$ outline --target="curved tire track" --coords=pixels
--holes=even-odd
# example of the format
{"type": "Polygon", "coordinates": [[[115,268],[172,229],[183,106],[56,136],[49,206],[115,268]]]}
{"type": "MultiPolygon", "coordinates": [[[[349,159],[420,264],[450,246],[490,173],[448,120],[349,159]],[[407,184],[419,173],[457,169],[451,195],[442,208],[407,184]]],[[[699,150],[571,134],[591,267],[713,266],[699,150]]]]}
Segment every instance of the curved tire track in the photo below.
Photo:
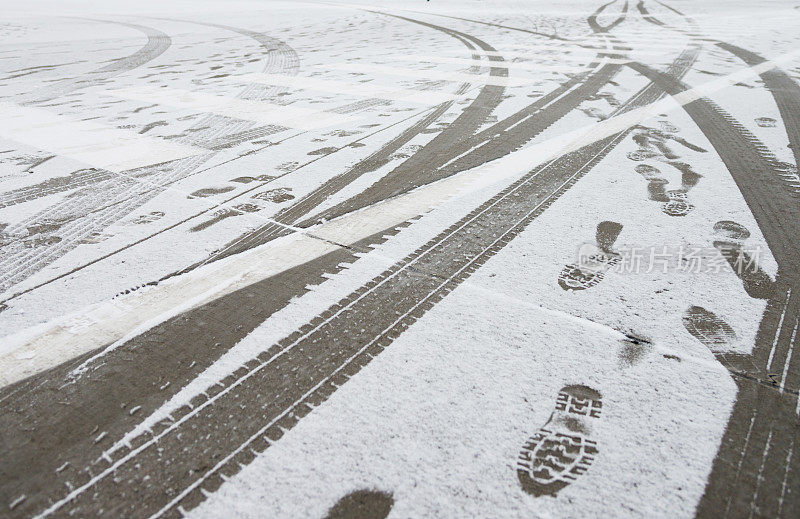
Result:
{"type": "MultiPolygon", "coordinates": [[[[612,78],[622,66],[608,65],[587,78],[573,91],[569,90],[582,81],[573,79],[521,111],[492,126],[479,137],[472,135],[450,143],[446,147],[434,148],[426,154],[423,149],[406,162],[354,197],[324,212],[316,218],[331,219],[376,203],[384,199],[402,194],[420,186],[445,178],[459,171],[465,170],[506,155],[519,148],[576,107],[582,101],[594,94],[612,78]],[[481,146],[474,140],[484,138],[494,133],[494,138],[481,146]],[[531,117],[523,120],[524,115],[531,113],[531,117]],[[549,97],[556,97],[554,101],[544,99],[549,97]]],[[[597,34],[604,33],[625,20],[627,9],[627,1],[625,11],[619,19],[608,28],[592,28],[597,34]]],[[[299,224],[305,227],[316,222],[310,220],[299,224]]],[[[486,50],[492,49],[481,46],[486,50]]]]}
{"type": "Polygon", "coordinates": [[[625,0],[621,14],[617,19],[607,26],[601,26],[597,21],[597,17],[601,15],[605,8],[615,3],[618,0],[611,0],[611,1],[603,5],[589,17],[587,21],[592,29],[596,32],[608,32],[623,22],[626,18],[628,7],[628,0],[625,0]]]}
{"type": "Polygon", "coordinates": [[[44,102],[77,90],[93,86],[122,73],[132,70],[141,66],[163,54],[171,45],[171,39],[166,33],[151,27],[125,22],[106,20],[87,19],[92,21],[115,24],[131,28],[141,32],[148,38],[144,46],[132,54],[116,59],[111,63],[86,74],[82,77],[62,80],[39,91],[20,98],[19,104],[27,104],[44,102]]]}
{"type": "MultiPolygon", "coordinates": [[[[474,116],[469,126],[457,124],[461,117],[411,158],[356,196],[316,216],[311,220],[301,220],[328,197],[342,189],[364,173],[375,170],[388,160],[388,154],[381,150],[348,172],[331,180],[287,209],[277,214],[275,220],[281,224],[307,226],[321,219],[331,219],[423,185],[506,155],[519,148],[607,84],[620,69],[620,65],[608,65],[586,78],[574,78],[524,109],[476,135],[470,135],[479,125],[474,125],[474,116]]],[[[281,225],[267,224],[244,237],[237,239],[212,257],[185,270],[261,245],[284,234],[285,230],[281,225]]],[[[447,109],[437,108],[437,112],[422,121],[396,144],[404,143],[428,125],[447,109]]],[[[388,15],[445,31],[449,29],[399,16],[388,15]]],[[[473,42],[486,51],[495,51],[492,47],[476,38],[473,42]]],[[[454,37],[472,37],[452,30],[454,37]]],[[[484,117],[489,114],[494,106],[487,106],[484,117]]],[[[500,103],[493,95],[493,105],[500,103]]],[[[523,29],[513,29],[525,32],[531,32],[523,29]]],[[[598,28],[602,33],[608,29],[598,28]]],[[[480,97],[471,105],[479,103],[480,97]]]]}

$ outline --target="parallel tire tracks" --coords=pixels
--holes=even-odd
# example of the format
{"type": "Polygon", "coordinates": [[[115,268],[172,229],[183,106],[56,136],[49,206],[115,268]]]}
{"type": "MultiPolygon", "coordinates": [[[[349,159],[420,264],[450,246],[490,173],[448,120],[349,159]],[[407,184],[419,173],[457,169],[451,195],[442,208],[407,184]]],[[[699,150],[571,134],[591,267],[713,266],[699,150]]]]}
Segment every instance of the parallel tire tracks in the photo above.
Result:
{"type": "MultiPolygon", "coordinates": [[[[281,224],[306,227],[321,219],[330,219],[406,192],[420,186],[507,155],[531,140],[609,82],[620,69],[620,65],[605,65],[588,76],[573,78],[527,107],[477,134],[472,133],[499,102],[502,88],[486,86],[472,104],[474,110],[468,109],[445,130],[405,162],[359,194],[310,219],[308,217],[315,207],[365,173],[376,170],[387,161],[387,154],[381,149],[347,172],[336,177],[275,216],[275,220],[281,224]],[[485,94],[492,103],[480,98],[485,94]]],[[[184,270],[188,271],[198,266],[260,245],[285,234],[285,230],[281,225],[269,223],[233,241],[220,251],[207,259],[184,270]]],[[[493,47],[471,36],[450,29],[404,17],[389,15],[450,33],[470,47],[472,42],[486,51],[494,51],[493,47]]],[[[447,106],[443,105],[402,136],[397,144],[403,143],[427,127],[445,111],[447,106]]],[[[490,57],[491,75],[507,74],[507,69],[502,69],[502,58],[490,57]]],[[[397,146],[390,142],[390,150],[397,146]]],[[[597,56],[610,54],[604,51],[597,56]]]]}
{"type": "MultiPolygon", "coordinates": [[[[436,121],[453,105],[452,100],[439,105],[429,114],[343,174],[336,176],[276,215],[273,220],[291,226],[332,195],[340,191],[365,174],[376,170],[388,162],[390,156],[436,121]]],[[[504,87],[484,85],[476,97],[451,124],[396,169],[415,178],[418,174],[415,167],[419,165],[422,157],[434,162],[447,155],[450,148],[471,135],[502,100],[504,87]]],[[[283,234],[283,227],[269,223],[236,239],[205,260],[182,271],[186,272],[206,263],[218,260],[268,242],[283,234]]],[[[427,27],[447,34],[462,42],[469,49],[474,51],[477,46],[486,51],[497,51],[492,46],[477,38],[462,32],[410,18],[387,15],[427,27]]],[[[489,71],[491,76],[506,77],[508,69],[492,66],[489,71]]],[[[468,88],[468,84],[463,84],[456,93],[464,93],[468,88]]],[[[502,58],[492,57],[489,62],[503,62],[502,58]]],[[[385,199],[385,190],[379,190],[385,199]]],[[[479,55],[473,54],[477,60],[479,55]]]]}

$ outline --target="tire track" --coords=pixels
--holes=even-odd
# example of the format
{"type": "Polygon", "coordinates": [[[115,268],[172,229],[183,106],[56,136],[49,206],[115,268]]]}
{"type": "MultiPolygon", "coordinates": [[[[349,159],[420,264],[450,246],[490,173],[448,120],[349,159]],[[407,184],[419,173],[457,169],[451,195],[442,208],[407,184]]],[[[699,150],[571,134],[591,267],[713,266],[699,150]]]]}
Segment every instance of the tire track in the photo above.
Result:
{"type": "MultiPolygon", "coordinates": [[[[797,116],[800,112],[800,85],[780,67],[776,67],[759,74],[766,88],[770,93],[776,104],[783,122],[791,150],[795,159],[795,167],[800,169],[800,120],[797,116]]],[[[705,41],[711,41],[719,48],[733,55],[751,67],[764,63],[767,59],[750,50],[725,42],[710,39],[706,37],[705,41]]],[[[684,32],[663,22],[652,16],[644,6],[643,0],[641,0],[637,6],[643,17],[651,23],[677,31],[684,32]]],[[[797,175],[798,169],[795,169],[794,176],[788,171],[781,173],[779,177],[786,181],[792,190],[796,193],[800,193],[800,186],[797,175]]],[[[687,20],[693,28],[694,32],[693,36],[699,36],[699,29],[692,19],[681,12],[662,2],[657,2],[661,5],[687,20]]]]}
{"type": "MultiPolygon", "coordinates": [[[[731,371],[739,390],[733,412],[697,512],[698,517],[717,516],[722,509],[728,515],[738,516],[744,509],[764,515],[789,517],[800,501],[800,472],[797,459],[789,456],[800,435],[798,424],[797,392],[800,387],[800,355],[797,330],[800,319],[800,305],[797,301],[800,290],[800,248],[797,241],[800,234],[800,207],[780,177],[781,164],[752,134],[726,113],[706,98],[684,105],[684,109],[716,149],[753,214],[779,267],[775,285],[776,296],[771,299],[761,322],[752,355],[736,358],[734,363],[726,354],[716,354],[719,361],[731,371]],[[764,387],[765,380],[774,387],[764,387]]],[[[629,63],[631,67],[661,87],[671,95],[677,95],[689,88],[681,82],[639,63],[629,63]]]]}
{"type": "Polygon", "coordinates": [[[511,30],[519,32],[524,32],[530,34],[547,38],[553,40],[568,42],[574,42],[570,39],[557,36],[559,35],[553,34],[543,33],[526,29],[478,20],[460,17],[425,11],[412,11],[412,12],[456,20],[464,21],[477,24],[494,27],[511,30]]]}
{"type": "MultiPolygon", "coordinates": [[[[274,220],[291,226],[332,195],[340,191],[365,174],[376,170],[387,163],[391,155],[442,116],[453,104],[452,100],[439,105],[428,115],[352,168],[330,180],[276,215],[274,220]]],[[[413,165],[421,163],[420,157],[435,161],[441,156],[448,153],[448,149],[474,132],[501,101],[504,87],[484,84],[474,101],[443,131],[394,171],[400,170],[413,176],[413,165]]],[[[203,264],[218,260],[263,244],[281,235],[283,227],[270,223],[238,238],[204,261],[186,268],[181,272],[187,272],[203,264]]],[[[368,11],[415,23],[445,33],[460,41],[471,51],[476,50],[476,46],[486,51],[497,52],[492,46],[468,34],[418,20],[374,11],[368,11]]],[[[492,66],[490,70],[490,76],[507,77],[508,69],[492,66]]],[[[462,94],[468,90],[469,84],[462,84],[456,94],[462,94]]],[[[490,62],[503,62],[502,57],[489,57],[490,62]]],[[[480,59],[480,55],[473,54],[473,59],[480,59]]]]}
{"type": "MultiPolygon", "coordinates": [[[[222,208],[227,208],[234,212],[242,212],[233,207],[229,207],[230,203],[237,199],[252,193],[266,186],[271,182],[335,153],[333,151],[327,154],[318,156],[310,160],[291,171],[278,176],[269,181],[259,182],[254,186],[226,199],[211,207],[199,211],[172,224],[135,241],[120,247],[104,255],[95,258],[75,268],[52,277],[47,280],[12,294],[4,299],[0,300],[0,312],[5,308],[4,304],[10,301],[49,284],[64,278],[131,248],[182,225],[190,221],[222,208]]],[[[361,141],[420,115],[430,109],[426,109],[418,113],[414,114],[397,122],[364,135],[355,140],[336,151],[350,147],[353,143],[357,143],[361,141]]],[[[282,142],[300,134],[294,134],[278,142],[282,142]]],[[[202,169],[192,173],[196,174],[206,171],[202,169]]],[[[220,164],[236,160],[235,158],[220,164]]]]}
{"type": "MultiPolygon", "coordinates": [[[[450,154],[456,158],[444,164],[443,177],[475,167],[481,164],[501,157],[520,148],[523,144],[531,140],[562,117],[577,107],[581,102],[594,96],[604,86],[608,84],[622,67],[618,65],[605,65],[584,77],[578,75],[522,110],[480,132],[464,142],[450,154]],[[499,147],[497,141],[502,141],[503,145],[499,147]]],[[[616,58],[623,58],[625,49],[606,34],[609,29],[594,24],[592,28],[594,36],[603,35],[615,45],[611,48],[598,52],[593,62],[587,66],[587,71],[596,68],[603,57],[616,58]]],[[[626,17],[627,8],[617,22],[621,23],[626,17]]],[[[532,32],[527,30],[500,26],[522,32],[532,32]]],[[[603,10],[604,6],[588,18],[591,19],[603,10]]],[[[452,18],[481,23],[475,20],[452,17],[452,18]]]]}
{"type": "MultiPolygon", "coordinates": [[[[337,272],[357,259],[355,251],[340,249],[310,263],[284,272],[277,283],[271,279],[239,291],[235,297],[219,300],[171,319],[145,332],[134,341],[130,341],[104,356],[101,366],[93,366],[77,380],[72,379],[71,372],[102,349],[91,352],[68,363],[0,390],[0,428],[9,433],[0,457],[0,502],[9,503],[23,493],[28,499],[13,512],[26,517],[43,508],[63,489],[84,483],[90,475],[83,470],[101,458],[105,450],[138,424],[141,418],[151,414],[218,359],[224,352],[252,331],[278,309],[308,290],[310,285],[324,281],[326,275],[337,272]],[[103,441],[94,442],[100,433],[105,433],[103,441]],[[35,422],[34,430],[28,430],[31,422],[35,422]]],[[[376,236],[369,242],[379,242],[384,238],[376,236]]]]}
{"type": "Polygon", "coordinates": [[[24,105],[49,101],[80,89],[91,87],[101,83],[115,76],[139,67],[163,54],[171,46],[172,40],[166,33],[151,27],[131,23],[107,20],[86,19],[92,21],[114,24],[134,29],[143,33],[147,38],[147,43],[133,54],[119,58],[108,64],[91,72],[80,78],[64,79],[30,94],[19,98],[18,103],[24,105]]]}
{"type": "MultiPolygon", "coordinates": [[[[474,130],[460,139],[451,142],[445,141],[445,146],[432,146],[429,151],[424,148],[399,167],[389,173],[357,195],[323,213],[314,219],[298,224],[303,227],[316,223],[316,218],[331,219],[376,203],[387,198],[405,193],[413,189],[508,154],[517,149],[540,133],[606,84],[622,66],[609,65],[593,75],[574,91],[569,90],[581,80],[575,79],[551,93],[556,99],[550,103],[540,100],[500,123],[495,124],[483,137],[498,133],[493,140],[470,151],[474,130]],[[534,116],[527,119],[519,120],[524,114],[532,112],[534,116]],[[447,168],[441,167],[455,159],[456,163],[447,168]]],[[[608,28],[598,28],[595,32],[599,34],[607,32],[608,28]]],[[[624,13],[616,23],[621,23],[625,17],[624,13]]],[[[495,50],[481,45],[484,51],[495,50]]],[[[496,60],[497,56],[489,56],[489,60],[496,60]]]]}
{"type": "Polygon", "coordinates": [[[12,190],[0,193],[0,208],[3,208],[30,201],[62,192],[90,185],[97,182],[108,180],[115,176],[113,172],[92,168],[74,171],[68,176],[52,178],[31,186],[27,186],[12,190]]]}
{"type": "MultiPolygon", "coordinates": [[[[418,124],[413,127],[372,155],[355,169],[350,177],[338,178],[324,185],[305,199],[301,199],[298,203],[315,203],[311,200],[321,201],[329,194],[337,191],[359,176],[378,167],[387,160],[389,156],[437,119],[451,106],[453,102],[447,102],[438,107],[418,124]]],[[[212,257],[212,259],[219,259],[234,253],[243,251],[275,238],[281,234],[275,234],[276,228],[271,223],[263,227],[238,239],[224,248],[219,254],[212,257]]],[[[471,36],[444,28],[440,28],[462,41],[471,49],[475,48],[470,41],[471,36]]],[[[250,37],[258,34],[251,31],[228,26],[200,23],[201,24],[231,30],[250,37]]],[[[285,44],[278,45],[270,37],[263,36],[256,39],[269,49],[280,48],[285,44]]],[[[161,186],[167,186],[187,175],[182,175],[176,178],[160,179],[161,186]]],[[[206,147],[224,147],[229,144],[224,139],[216,138],[213,144],[206,147]]],[[[190,270],[211,260],[207,260],[193,265],[179,272],[168,275],[164,279],[190,270]]],[[[37,267],[45,265],[49,256],[39,255],[37,267]]],[[[463,124],[453,122],[452,131],[456,133],[463,124]]],[[[457,92],[462,93],[469,89],[469,84],[463,84],[457,92]]],[[[296,55],[289,58],[293,67],[297,65],[296,55]]],[[[22,227],[9,229],[8,232],[17,232],[24,231],[22,227]]],[[[484,98],[477,101],[481,104],[492,100],[484,98]]],[[[198,126],[211,125],[207,122],[200,122],[198,126]]],[[[0,277],[0,288],[2,288],[3,277],[0,277]]],[[[10,273],[5,276],[13,280],[10,273]]],[[[18,277],[22,275],[15,271],[14,272],[18,277]]],[[[284,229],[278,225],[277,230],[284,229]]],[[[173,21],[180,21],[182,20],[167,19],[173,21]]],[[[419,22],[425,25],[430,25],[423,22],[419,22]]],[[[100,232],[95,229],[91,232],[100,232]]],[[[490,89],[498,88],[489,86],[490,89]]]]}
{"type": "Polygon", "coordinates": [[[607,26],[601,26],[597,21],[597,17],[601,15],[605,8],[615,3],[618,0],[611,0],[611,1],[603,5],[589,17],[587,21],[594,32],[608,32],[623,22],[626,18],[628,7],[628,0],[625,0],[621,14],[617,19],[607,26]]]}
{"type": "MultiPolygon", "coordinates": [[[[154,515],[180,515],[180,510],[192,508],[222,483],[290,428],[393,341],[396,337],[510,241],[630,133],[626,130],[538,167],[403,260],[211,388],[130,445],[101,458],[102,445],[93,444],[93,437],[86,437],[74,451],[77,460],[63,477],[74,490],[48,508],[45,513],[109,514],[136,517],[154,515]],[[98,457],[97,461],[85,470],[86,461],[98,457]]],[[[169,337],[198,337],[235,342],[248,333],[247,326],[232,327],[224,317],[219,322],[220,308],[263,312],[263,297],[286,282],[281,275],[231,294],[180,317],[148,336],[151,347],[162,346],[169,337]]],[[[651,84],[617,110],[617,114],[654,102],[664,94],[651,84]]],[[[43,404],[31,391],[19,391],[1,404],[6,409],[17,409],[29,402],[43,404]]],[[[31,513],[46,505],[49,499],[31,491],[37,499],[21,503],[20,513],[31,513]]],[[[19,474],[12,489],[21,493],[30,488],[32,474],[19,474]]],[[[141,335],[122,347],[133,352],[147,344],[141,335]]],[[[34,441],[24,447],[29,455],[37,456],[34,441]]],[[[2,412],[2,419],[18,421],[20,417],[2,412]]],[[[13,467],[24,467],[26,455],[21,455],[13,467]]],[[[11,484],[1,490],[13,499],[11,484]]],[[[79,411],[69,419],[82,420],[79,411]]],[[[17,424],[5,423],[8,431],[17,424]]],[[[82,386],[81,379],[72,387],[82,386]]]]}
{"type": "Polygon", "coordinates": [[[788,365],[785,354],[799,346],[796,334],[798,320],[797,284],[789,286],[779,277],[776,281],[776,291],[780,294],[770,299],[760,325],[752,355],[737,355],[715,352],[715,357],[731,374],[737,386],[737,397],[702,497],[696,510],[697,517],[738,517],[751,512],[764,517],[793,517],[800,504],[800,465],[795,447],[799,439],[798,425],[797,390],[786,386],[787,382],[796,388],[800,372],[796,357],[788,365]],[[768,361],[770,353],[783,354],[781,360],[773,364],[768,361]],[[781,373],[771,373],[781,362],[785,370],[781,373]]]}
{"type": "MultiPolygon", "coordinates": [[[[321,219],[331,219],[408,191],[419,186],[451,175],[506,155],[519,148],[576,107],[580,102],[593,95],[609,82],[620,69],[620,65],[607,65],[587,78],[576,77],[519,112],[475,135],[470,135],[479,125],[471,124],[472,128],[456,126],[456,121],[415,155],[359,194],[311,219],[303,221],[318,205],[365,173],[375,171],[388,160],[388,154],[382,150],[343,175],[336,177],[275,216],[275,220],[283,224],[306,227],[321,219]]],[[[201,265],[250,249],[283,235],[283,226],[268,224],[232,242],[215,255],[182,271],[186,272],[201,265]]],[[[429,119],[421,121],[419,126],[409,130],[409,135],[399,137],[397,144],[405,143],[427,126],[448,108],[443,105],[429,119]]],[[[441,30],[448,29],[403,17],[395,17],[441,30]]],[[[485,51],[494,51],[493,47],[476,39],[475,43],[485,51]]],[[[489,107],[484,116],[489,114],[494,107],[489,107]]],[[[394,152],[400,145],[389,148],[394,152]]],[[[598,28],[601,33],[608,29],[598,28]]]]}
{"type": "MultiPolygon", "coordinates": [[[[621,65],[612,64],[602,66],[599,70],[584,78],[570,80],[557,90],[541,98],[534,104],[504,121],[502,126],[496,125],[475,136],[462,146],[454,150],[455,159],[441,166],[437,172],[437,177],[445,177],[468,170],[507,155],[521,148],[553,124],[572,111],[581,103],[594,95],[602,88],[608,84],[621,69],[621,65]]],[[[334,212],[330,217],[339,216],[334,212]]]]}

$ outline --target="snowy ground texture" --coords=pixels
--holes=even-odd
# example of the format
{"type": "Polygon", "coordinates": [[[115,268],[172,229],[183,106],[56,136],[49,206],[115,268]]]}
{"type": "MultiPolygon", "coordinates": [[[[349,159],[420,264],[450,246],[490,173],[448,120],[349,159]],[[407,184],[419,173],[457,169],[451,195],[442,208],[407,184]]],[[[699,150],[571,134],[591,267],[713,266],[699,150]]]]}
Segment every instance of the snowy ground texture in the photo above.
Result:
{"type": "Polygon", "coordinates": [[[3,0],[0,27],[0,507],[0,517],[690,517],[798,517],[800,508],[800,199],[800,0],[642,0],[376,0],[365,3],[236,0],[63,2],[3,0]]]}

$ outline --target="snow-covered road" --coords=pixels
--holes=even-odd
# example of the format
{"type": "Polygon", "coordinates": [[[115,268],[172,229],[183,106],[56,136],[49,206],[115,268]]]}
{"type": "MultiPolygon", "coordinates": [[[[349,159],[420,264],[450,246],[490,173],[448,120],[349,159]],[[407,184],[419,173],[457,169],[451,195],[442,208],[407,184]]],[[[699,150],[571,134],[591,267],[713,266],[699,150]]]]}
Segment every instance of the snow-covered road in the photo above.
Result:
{"type": "Polygon", "coordinates": [[[800,324],[800,6],[790,1],[747,2],[478,0],[349,3],[273,1],[77,2],[5,2],[0,43],[0,517],[91,516],[118,517],[588,517],[794,517],[800,506],[800,351],[795,352],[800,324]]]}

